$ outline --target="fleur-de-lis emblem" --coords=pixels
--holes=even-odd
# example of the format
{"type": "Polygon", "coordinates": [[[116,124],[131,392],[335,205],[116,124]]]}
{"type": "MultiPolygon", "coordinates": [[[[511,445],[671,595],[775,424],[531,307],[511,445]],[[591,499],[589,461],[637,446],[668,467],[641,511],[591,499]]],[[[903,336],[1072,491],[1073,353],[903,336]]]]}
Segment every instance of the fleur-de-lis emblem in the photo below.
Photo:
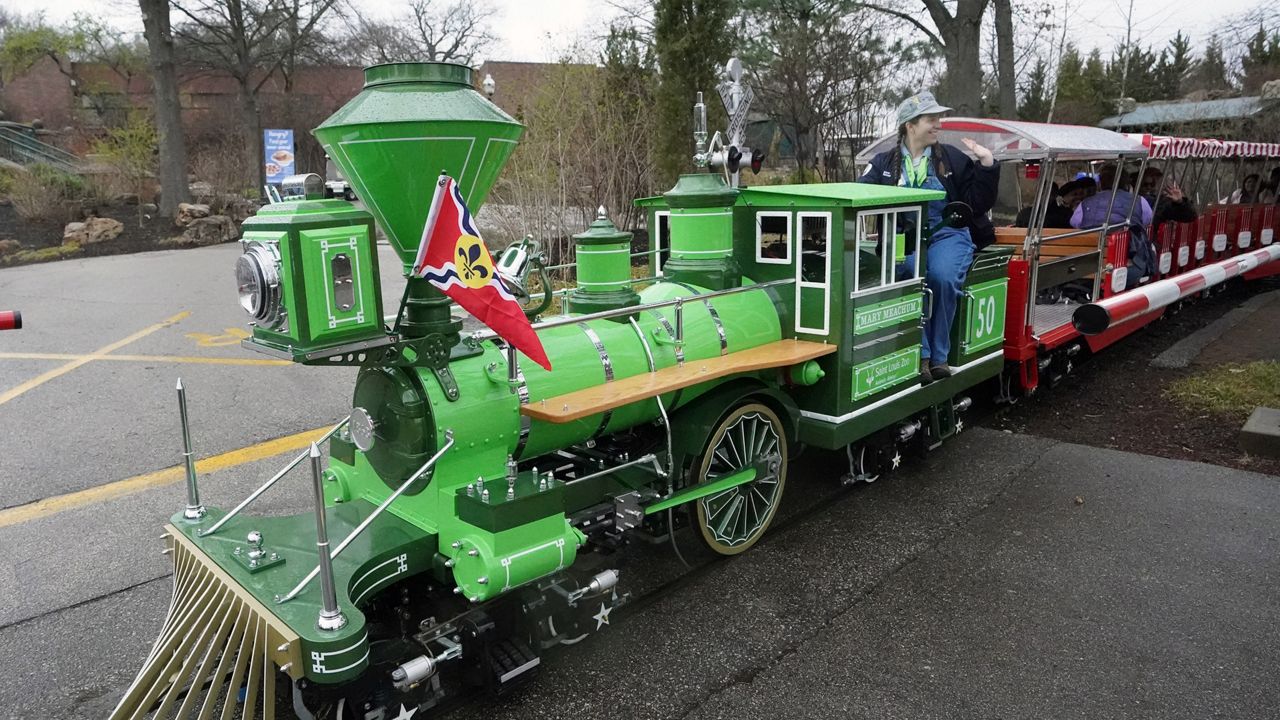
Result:
{"type": "Polygon", "coordinates": [[[460,245],[457,250],[464,280],[483,279],[489,279],[489,269],[480,261],[481,249],[477,242],[464,247],[460,245]]]}

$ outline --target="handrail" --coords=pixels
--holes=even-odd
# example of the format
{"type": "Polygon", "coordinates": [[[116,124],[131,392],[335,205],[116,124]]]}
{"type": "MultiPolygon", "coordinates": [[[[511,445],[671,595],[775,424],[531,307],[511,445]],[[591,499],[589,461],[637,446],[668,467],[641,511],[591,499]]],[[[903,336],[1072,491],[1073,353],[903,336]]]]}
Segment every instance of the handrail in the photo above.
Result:
{"type": "MultiPolygon", "coordinates": [[[[784,279],[726,289],[708,293],[645,304],[558,319],[532,325],[534,331],[576,324],[585,321],[629,316],[643,311],[672,306],[680,306],[689,301],[702,301],[753,290],[758,290],[797,282],[792,277],[784,279]]],[[[498,333],[491,330],[475,331],[467,337],[468,342],[474,344],[499,337],[498,333]]]]}
{"type": "Polygon", "coordinates": [[[6,127],[0,127],[0,146],[6,149],[5,155],[17,162],[52,164],[66,170],[75,170],[82,161],[79,157],[64,150],[6,127]]]}
{"type": "MultiPolygon", "coordinates": [[[[200,537],[211,535],[220,529],[224,524],[254,501],[267,490],[308,457],[309,450],[305,450],[270,479],[254,491],[226,515],[211,527],[198,533],[200,537]]],[[[350,419],[350,414],[333,427],[315,442],[317,445],[326,441],[348,423],[350,419]]]]}
{"type": "MultiPolygon", "coordinates": [[[[402,494],[441,458],[455,443],[452,429],[445,429],[446,443],[412,475],[371,513],[331,551],[329,556],[332,561],[381,514],[402,494]]],[[[318,565],[305,577],[287,595],[275,597],[275,603],[281,604],[295,598],[320,571],[320,565],[318,565]]]]}

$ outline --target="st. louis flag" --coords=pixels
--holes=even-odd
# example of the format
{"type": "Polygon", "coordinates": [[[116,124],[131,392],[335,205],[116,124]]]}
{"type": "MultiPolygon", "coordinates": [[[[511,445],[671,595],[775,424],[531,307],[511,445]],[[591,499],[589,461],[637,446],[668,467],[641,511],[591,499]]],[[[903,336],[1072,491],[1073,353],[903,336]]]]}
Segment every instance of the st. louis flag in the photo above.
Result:
{"type": "Polygon", "coordinates": [[[493,261],[476,228],[456,182],[449,176],[442,174],[437,184],[412,272],[413,276],[426,279],[504,339],[548,371],[551,365],[540,340],[514,296],[509,292],[495,270],[493,261]]]}

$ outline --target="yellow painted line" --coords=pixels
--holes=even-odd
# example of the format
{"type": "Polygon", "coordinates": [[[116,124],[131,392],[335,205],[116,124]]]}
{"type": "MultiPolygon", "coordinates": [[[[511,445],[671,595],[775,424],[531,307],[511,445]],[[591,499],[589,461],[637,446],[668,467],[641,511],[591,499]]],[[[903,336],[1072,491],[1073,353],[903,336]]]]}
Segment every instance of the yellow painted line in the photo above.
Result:
{"type": "MultiPolygon", "coordinates": [[[[122,355],[115,354],[93,358],[93,360],[156,363],[178,363],[259,366],[287,366],[294,365],[293,361],[246,358],[226,358],[160,355],[122,355]]],[[[52,353],[0,353],[0,360],[77,360],[88,356],[72,354],[52,353]]]]}
{"type": "MultiPolygon", "coordinates": [[[[0,511],[0,528],[23,523],[81,507],[103,502],[157,487],[183,481],[186,473],[181,465],[169,468],[82,490],[48,498],[0,511]]],[[[283,437],[198,460],[196,464],[196,472],[205,474],[305,448],[325,434],[329,426],[283,437]]],[[[182,504],[178,498],[175,509],[182,504]]]]}
{"type": "Polygon", "coordinates": [[[119,341],[112,343],[84,356],[80,357],[57,368],[46,372],[7,391],[0,395],[0,406],[41,384],[70,372],[83,365],[103,357],[116,350],[159,330],[177,323],[192,314],[188,311],[183,311],[163,321],[143,329],[119,341]]]}

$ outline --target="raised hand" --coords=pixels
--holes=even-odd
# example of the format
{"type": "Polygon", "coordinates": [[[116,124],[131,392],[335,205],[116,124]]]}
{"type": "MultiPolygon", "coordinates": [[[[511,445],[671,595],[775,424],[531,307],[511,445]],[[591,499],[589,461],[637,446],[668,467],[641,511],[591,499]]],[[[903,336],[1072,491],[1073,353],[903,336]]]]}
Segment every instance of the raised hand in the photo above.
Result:
{"type": "Polygon", "coordinates": [[[993,154],[989,149],[970,138],[965,137],[961,139],[965,145],[977,158],[981,165],[988,167],[992,166],[994,162],[993,154]]]}

